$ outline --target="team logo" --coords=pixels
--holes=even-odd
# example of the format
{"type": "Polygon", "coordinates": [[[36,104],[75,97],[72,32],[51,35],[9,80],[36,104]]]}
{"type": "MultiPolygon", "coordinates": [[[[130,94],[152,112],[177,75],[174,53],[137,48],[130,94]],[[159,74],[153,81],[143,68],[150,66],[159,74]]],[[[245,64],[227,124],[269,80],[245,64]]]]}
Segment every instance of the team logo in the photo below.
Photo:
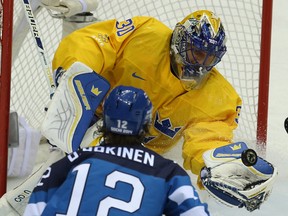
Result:
{"type": "Polygon", "coordinates": [[[132,72],[132,77],[146,81],[145,80],[145,79],[136,74],[136,72],[134,72],[133,74],[132,72]]]}
{"type": "Polygon", "coordinates": [[[175,136],[179,131],[182,127],[173,127],[173,126],[170,119],[168,118],[161,120],[157,111],[156,114],[156,119],[155,117],[154,127],[162,133],[167,136],[171,138],[174,138],[175,136]]]}

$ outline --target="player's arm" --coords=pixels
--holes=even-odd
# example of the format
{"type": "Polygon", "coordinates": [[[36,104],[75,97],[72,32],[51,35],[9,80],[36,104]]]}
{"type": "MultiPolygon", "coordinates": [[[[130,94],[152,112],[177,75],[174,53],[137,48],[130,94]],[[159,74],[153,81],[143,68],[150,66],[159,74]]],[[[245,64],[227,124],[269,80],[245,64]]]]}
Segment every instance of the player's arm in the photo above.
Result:
{"type": "Polygon", "coordinates": [[[120,49],[129,40],[131,35],[135,28],[133,20],[118,22],[114,20],[104,22],[96,23],[74,32],[63,39],[56,52],[53,61],[54,76],[56,85],[59,85],[53,97],[44,121],[42,128],[42,132],[51,143],[57,146],[66,152],[76,151],[80,145],[85,133],[89,126],[96,110],[109,89],[110,79],[105,82],[106,78],[102,77],[103,73],[109,71],[113,71],[117,55],[119,55],[120,49]]]}
{"type": "MultiPolygon", "coordinates": [[[[55,53],[52,64],[54,74],[53,74],[57,88],[53,96],[41,128],[44,136],[54,145],[68,153],[77,150],[81,143],[86,131],[90,125],[91,121],[93,120],[94,114],[108,90],[110,83],[101,76],[101,73],[106,70],[112,70],[116,60],[117,51],[114,47],[113,41],[107,39],[113,34],[113,30],[105,30],[102,24],[95,25],[90,25],[80,30],[74,32],[63,39],[60,43],[55,53]]],[[[113,29],[114,21],[108,21],[104,24],[109,29],[113,29]]]]}
{"type": "Polygon", "coordinates": [[[133,37],[133,33],[144,21],[137,19],[129,19],[119,22],[114,19],[95,23],[75,31],[68,35],[60,42],[53,59],[52,66],[53,71],[55,71],[60,67],[66,70],[76,61],[81,62],[89,67],[97,73],[100,74],[106,71],[113,71],[116,59],[122,52],[126,45],[133,37]]]}
{"type": "MultiPolygon", "coordinates": [[[[52,199],[57,187],[61,185],[65,178],[66,173],[70,170],[65,168],[63,163],[61,167],[56,167],[58,166],[54,164],[50,166],[49,166],[43,174],[32,192],[30,196],[29,201],[26,207],[23,215],[25,216],[34,215],[42,215],[43,212],[48,202],[52,199]]],[[[62,163],[63,159],[57,162],[58,163],[62,163]]]]}
{"type": "Polygon", "coordinates": [[[168,181],[169,187],[169,193],[166,205],[164,211],[165,215],[183,215],[205,215],[209,216],[208,208],[206,203],[202,203],[197,192],[191,183],[190,177],[186,174],[187,175],[176,175],[173,177],[168,181]]]}
{"type": "Polygon", "coordinates": [[[202,156],[205,151],[232,143],[233,143],[233,136],[234,130],[238,127],[238,123],[242,104],[242,100],[234,89],[215,68],[210,73],[212,74],[205,88],[201,89],[203,95],[199,100],[196,96],[194,104],[200,111],[195,114],[194,121],[189,124],[184,131],[183,156],[185,169],[190,169],[194,174],[199,175],[201,168],[205,165],[202,156]],[[206,101],[207,105],[204,105],[206,101]]]}
{"type": "Polygon", "coordinates": [[[204,184],[205,189],[217,199],[230,206],[246,207],[250,212],[256,209],[263,203],[270,193],[277,174],[277,170],[273,165],[262,158],[248,154],[251,159],[258,159],[257,164],[250,166],[245,165],[249,158],[245,162],[245,156],[243,161],[242,152],[247,150],[247,146],[244,142],[238,143],[232,143],[232,133],[236,126],[231,124],[230,128],[226,121],[217,121],[215,122],[198,123],[192,130],[188,128],[185,135],[186,143],[184,143],[184,164],[196,174],[201,174],[201,180],[198,185],[202,188],[204,184]],[[197,131],[203,133],[201,137],[200,133],[197,136],[197,131]]]}
{"type": "Polygon", "coordinates": [[[57,197],[55,200],[55,193],[57,193],[57,189],[66,181],[67,177],[71,171],[77,164],[86,159],[86,156],[83,156],[83,154],[79,154],[80,151],[74,152],[66,156],[61,158],[47,168],[41,177],[38,181],[30,196],[29,201],[25,209],[24,215],[42,215],[48,202],[52,201],[53,202],[56,200],[57,203],[57,197]]]}
{"type": "Polygon", "coordinates": [[[251,149],[248,149],[247,145],[243,142],[239,142],[210,150],[205,152],[203,156],[205,165],[201,172],[201,181],[207,191],[215,198],[219,201],[231,207],[237,207],[241,208],[244,207],[249,211],[253,211],[259,208],[263,202],[267,199],[270,194],[277,175],[277,169],[270,163],[257,155],[255,151],[251,149]]]}
{"type": "Polygon", "coordinates": [[[204,161],[202,156],[204,152],[210,149],[222,146],[224,146],[233,142],[232,137],[233,139],[233,131],[237,125],[233,124],[229,125],[223,121],[215,121],[213,122],[199,122],[189,126],[184,132],[184,140],[182,153],[184,161],[184,168],[192,171],[195,175],[199,175],[200,171],[204,165],[204,161]]]}

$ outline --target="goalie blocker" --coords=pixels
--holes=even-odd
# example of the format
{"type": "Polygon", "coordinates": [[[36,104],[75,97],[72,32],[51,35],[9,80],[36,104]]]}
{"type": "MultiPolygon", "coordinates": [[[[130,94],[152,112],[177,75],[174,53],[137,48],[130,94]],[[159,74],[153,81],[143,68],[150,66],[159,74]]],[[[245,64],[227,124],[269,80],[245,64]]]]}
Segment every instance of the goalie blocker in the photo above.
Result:
{"type": "Polygon", "coordinates": [[[243,142],[239,142],[207,151],[202,155],[206,166],[201,170],[201,180],[203,185],[209,194],[217,200],[231,207],[238,207],[240,208],[245,207],[249,212],[259,209],[260,205],[264,202],[271,193],[273,184],[277,175],[277,170],[273,165],[262,158],[256,155],[254,151],[249,151],[246,144],[243,142]],[[247,163],[248,160],[252,163],[247,163]]]}
{"type": "Polygon", "coordinates": [[[109,90],[110,84],[102,77],[84,64],[76,61],[63,75],[50,103],[41,128],[42,134],[48,139],[51,144],[55,145],[66,153],[69,153],[78,149],[89,126],[96,110],[109,90]]]}

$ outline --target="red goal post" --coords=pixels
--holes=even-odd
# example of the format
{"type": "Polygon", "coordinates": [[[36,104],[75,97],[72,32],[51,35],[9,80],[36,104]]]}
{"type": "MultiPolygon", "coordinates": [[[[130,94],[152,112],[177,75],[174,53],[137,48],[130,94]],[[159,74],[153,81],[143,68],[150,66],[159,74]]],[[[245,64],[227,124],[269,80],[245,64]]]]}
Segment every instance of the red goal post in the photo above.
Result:
{"type": "MultiPolygon", "coordinates": [[[[271,28],[273,0],[245,0],[241,1],[233,0],[226,1],[216,0],[178,0],[163,0],[159,1],[149,0],[142,1],[134,0],[98,0],[98,7],[94,14],[98,19],[103,20],[115,18],[122,20],[138,15],[151,16],[156,17],[172,29],[176,23],[190,13],[198,9],[205,9],[212,10],[222,19],[228,39],[227,44],[228,50],[222,60],[217,66],[219,70],[231,83],[236,89],[242,98],[243,104],[238,128],[235,133],[235,140],[242,140],[265,148],[267,133],[267,124],[269,81],[271,28]]],[[[43,70],[37,50],[27,24],[20,0],[14,0],[12,67],[6,59],[1,66],[1,82],[10,83],[9,77],[4,77],[3,70],[12,69],[11,84],[10,110],[15,111],[27,120],[31,127],[38,129],[44,117],[44,109],[49,100],[49,87],[43,74],[43,70]]],[[[41,37],[49,59],[53,59],[53,55],[62,36],[63,20],[52,18],[45,8],[40,7],[40,0],[30,0],[38,25],[41,37]]],[[[7,140],[4,135],[0,137],[1,153],[1,165],[5,167],[7,163],[5,152],[7,152],[7,140]]],[[[0,169],[1,189],[0,194],[5,192],[6,172],[0,169]]],[[[4,50],[4,42],[9,36],[7,31],[3,31],[1,42],[2,53],[8,54],[4,50]]],[[[1,134],[6,133],[9,124],[1,120],[1,134]]],[[[9,100],[3,105],[1,96],[1,110],[9,105],[9,100]]],[[[4,7],[3,12],[12,16],[12,12],[4,7]]],[[[3,3],[13,2],[13,0],[2,0],[3,3]]],[[[13,18],[9,19],[11,27],[13,18]]],[[[1,95],[5,92],[1,89],[1,95]]]]}
{"type": "Polygon", "coordinates": [[[2,0],[0,4],[0,22],[1,48],[1,61],[0,84],[0,115],[1,113],[0,130],[1,135],[0,138],[0,197],[6,190],[7,163],[8,151],[8,139],[9,127],[8,129],[9,121],[10,97],[10,90],[11,68],[12,44],[13,10],[13,1],[7,0],[2,0]]]}
{"type": "Polygon", "coordinates": [[[268,108],[269,96],[270,59],[271,47],[272,16],[273,6],[273,0],[263,0],[262,15],[261,41],[260,59],[259,74],[259,88],[258,93],[259,91],[258,101],[257,124],[257,142],[258,146],[262,146],[262,147],[266,145],[267,137],[268,108]]]}

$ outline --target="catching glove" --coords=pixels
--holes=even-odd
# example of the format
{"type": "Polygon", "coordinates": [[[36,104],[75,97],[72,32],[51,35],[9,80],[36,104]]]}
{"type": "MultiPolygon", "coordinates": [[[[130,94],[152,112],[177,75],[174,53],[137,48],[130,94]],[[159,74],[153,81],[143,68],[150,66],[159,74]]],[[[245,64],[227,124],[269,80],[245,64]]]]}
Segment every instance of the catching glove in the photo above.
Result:
{"type": "Polygon", "coordinates": [[[271,193],[273,184],[277,175],[277,170],[273,165],[257,155],[255,151],[247,148],[247,145],[243,142],[239,142],[207,151],[202,155],[206,166],[201,171],[201,180],[203,185],[209,194],[217,200],[231,207],[237,207],[241,208],[244,207],[249,211],[254,211],[255,209],[259,209],[260,205],[264,202],[271,193]]]}

